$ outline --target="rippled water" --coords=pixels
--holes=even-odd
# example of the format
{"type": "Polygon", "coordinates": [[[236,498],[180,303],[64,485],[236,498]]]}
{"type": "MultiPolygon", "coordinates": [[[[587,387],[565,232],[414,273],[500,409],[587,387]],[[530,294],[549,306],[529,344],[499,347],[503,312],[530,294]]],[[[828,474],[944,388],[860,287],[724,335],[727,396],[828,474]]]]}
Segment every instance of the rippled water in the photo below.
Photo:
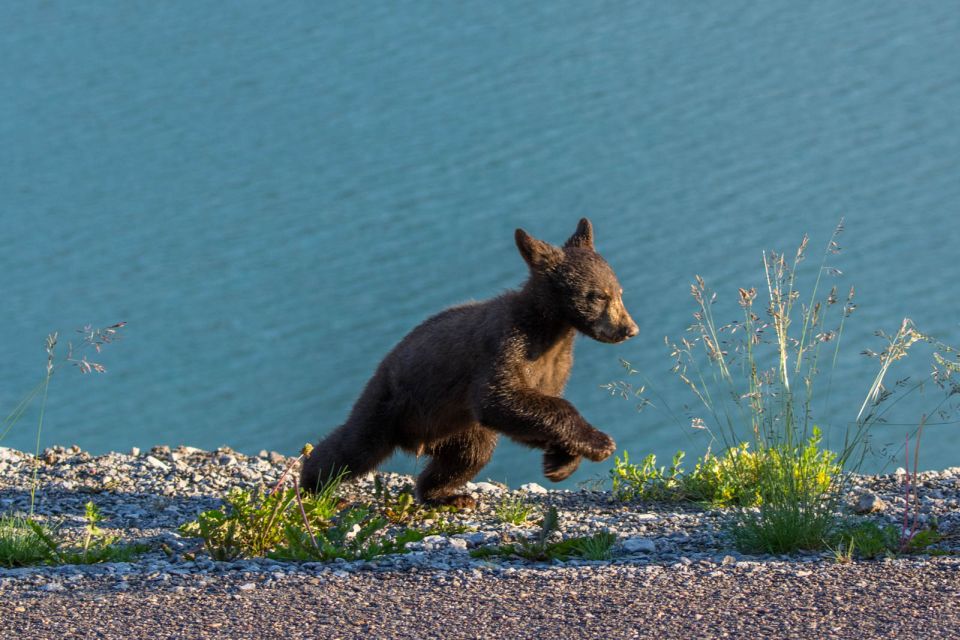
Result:
{"type": "MultiPolygon", "coordinates": [[[[554,243],[564,240],[582,214],[595,221],[598,247],[618,271],[642,334],[621,347],[581,341],[567,397],[634,454],[704,448],[680,419],[609,396],[599,385],[621,377],[619,357],[630,361],[677,412],[690,398],[672,375],[663,336],[680,337],[691,318],[690,281],[700,273],[720,292],[719,320],[738,318],[736,287],[762,285],[762,249],[792,251],[805,231],[812,236],[808,275],[839,217],[846,216],[839,286],[856,285],[860,305],[843,336],[850,355],[840,358],[820,422],[842,424],[854,417],[875,370],[857,352],[878,345],[872,330],[895,330],[903,315],[942,338],[959,343],[957,301],[960,180],[960,15],[949,6],[896,3],[579,3],[324,3],[323,7],[234,3],[228,6],[186,1],[137,5],[125,2],[9,4],[0,37],[0,158],[3,366],[0,370],[0,408],[11,408],[44,372],[46,332],[125,320],[127,338],[101,355],[109,371],[98,379],[62,369],[52,383],[42,440],[101,451],[162,443],[294,451],[340,421],[383,354],[417,322],[448,304],[490,296],[522,282],[525,269],[511,238],[517,225],[554,243]]],[[[540,479],[538,454],[504,443],[483,475],[515,483],[540,479]]],[[[925,435],[922,466],[960,464],[955,425],[935,425],[925,435]]],[[[930,395],[895,419],[877,434],[877,443],[898,442],[935,397],[930,395]]],[[[37,416],[35,409],[2,441],[6,446],[32,447],[37,416]]],[[[926,374],[928,357],[917,356],[902,371],[926,374]]],[[[573,481],[603,473],[607,465],[585,465],[573,481]]],[[[395,457],[388,467],[410,470],[415,462],[395,457]]]]}

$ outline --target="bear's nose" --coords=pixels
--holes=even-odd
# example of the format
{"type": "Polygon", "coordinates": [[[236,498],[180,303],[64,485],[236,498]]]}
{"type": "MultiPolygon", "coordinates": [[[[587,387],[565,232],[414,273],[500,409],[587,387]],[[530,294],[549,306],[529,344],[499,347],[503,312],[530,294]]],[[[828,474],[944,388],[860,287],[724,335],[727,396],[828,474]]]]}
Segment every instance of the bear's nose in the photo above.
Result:
{"type": "Polygon", "coordinates": [[[639,334],[639,330],[638,326],[634,323],[633,323],[625,329],[624,333],[627,338],[631,338],[639,334]]]}

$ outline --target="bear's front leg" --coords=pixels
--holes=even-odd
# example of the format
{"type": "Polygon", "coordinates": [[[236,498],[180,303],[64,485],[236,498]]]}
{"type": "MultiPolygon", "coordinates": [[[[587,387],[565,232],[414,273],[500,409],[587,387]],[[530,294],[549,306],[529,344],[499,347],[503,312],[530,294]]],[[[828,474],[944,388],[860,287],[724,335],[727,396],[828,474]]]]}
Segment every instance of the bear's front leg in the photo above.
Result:
{"type": "Polygon", "coordinates": [[[585,457],[596,462],[604,460],[615,451],[616,445],[612,438],[592,426],[584,419],[570,402],[565,399],[546,395],[532,389],[512,389],[488,394],[480,399],[478,411],[481,423],[500,432],[522,443],[546,449],[550,448],[585,457]]]}

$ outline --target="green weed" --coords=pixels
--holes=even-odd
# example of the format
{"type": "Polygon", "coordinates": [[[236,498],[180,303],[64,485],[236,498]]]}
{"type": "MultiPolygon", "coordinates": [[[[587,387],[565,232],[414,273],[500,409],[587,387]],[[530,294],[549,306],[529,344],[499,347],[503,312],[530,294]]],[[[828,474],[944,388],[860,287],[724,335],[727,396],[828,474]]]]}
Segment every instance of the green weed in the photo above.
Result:
{"type": "Polygon", "coordinates": [[[900,528],[890,524],[881,524],[872,520],[856,519],[840,523],[825,541],[825,546],[833,551],[838,562],[847,563],[856,558],[867,560],[882,557],[891,557],[901,554],[922,553],[930,551],[930,547],[940,542],[941,536],[934,525],[918,530],[907,542],[903,541],[900,528]]]}
{"type": "Polygon", "coordinates": [[[628,453],[624,451],[622,459],[616,458],[611,473],[613,496],[622,501],[640,500],[674,502],[696,502],[718,507],[736,506],[751,507],[761,505],[764,491],[761,481],[777,476],[795,458],[797,462],[792,471],[795,483],[805,485],[816,497],[830,492],[832,482],[839,470],[832,452],[820,448],[821,436],[819,429],[815,427],[805,446],[790,450],[783,447],[750,451],[748,442],[729,448],[720,457],[709,453],[699,458],[693,470],[687,471],[683,468],[684,451],[678,451],[668,468],[656,465],[656,457],[652,454],[647,456],[639,466],[630,462],[628,453]]]}
{"type": "Polygon", "coordinates": [[[284,540],[265,555],[276,559],[306,561],[329,561],[340,558],[347,560],[369,560],[380,555],[404,552],[406,543],[422,540],[428,532],[408,529],[393,538],[377,536],[388,528],[389,521],[368,507],[354,507],[343,511],[329,527],[316,533],[313,539],[299,526],[287,525],[284,529],[284,540]]]}
{"type": "MultiPolygon", "coordinates": [[[[304,521],[312,530],[327,528],[338,511],[338,499],[336,492],[344,474],[340,474],[326,483],[317,493],[299,496],[297,487],[278,490],[268,494],[262,491],[235,489],[229,491],[221,508],[200,513],[195,521],[184,524],[178,529],[182,534],[203,539],[205,548],[213,559],[223,561],[244,557],[264,556],[286,542],[289,528],[304,529],[304,521]],[[302,505],[302,513],[298,508],[298,496],[302,505]]],[[[304,530],[304,535],[309,535],[309,531],[304,530]]]]}
{"type": "Polygon", "coordinates": [[[527,524],[535,511],[535,507],[521,496],[513,496],[507,495],[499,502],[495,508],[495,514],[498,520],[502,522],[520,526],[527,524]]]}
{"type": "Polygon", "coordinates": [[[494,547],[484,547],[471,551],[471,556],[477,558],[487,558],[499,556],[508,557],[514,556],[535,562],[547,562],[555,560],[566,560],[572,557],[579,557],[591,560],[610,559],[616,538],[613,534],[603,532],[588,536],[570,538],[555,542],[549,540],[553,533],[559,530],[559,517],[556,508],[551,506],[545,514],[541,524],[541,529],[533,539],[515,544],[510,544],[494,547]]]}
{"type": "Polygon", "coordinates": [[[612,556],[612,549],[617,539],[614,534],[607,532],[601,532],[593,535],[577,539],[574,548],[575,554],[587,560],[609,560],[612,556]]]}
{"type": "Polygon", "coordinates": [[[408,490],[394,496],[378,478],[375,482],[375,504],[346,507],[337,494],[346,471],[329,480],[314,494],[302,494],[295,478],[293,488],[281,489],[282,482],[290,470],[311,452],[308,444],[299,458],[290,465],[272,492],[233,489],[228,494],[222,507],[199,514],[196,520],[182,525],[179,530],[186,535],[201,538],[208,555],[217,560],[230,560],[240,557],[268,557],[285,560],[318,561],[370,559],[380,555],[405,552],[407,543],[420,541],[428,535],[451,534],[467,531],[467,527],[445,518],[437,509],[425,509],[416,503],[408,490]],[[403,526],[418,522],[418,527],[403,526]]]}
{"type": "Polygon", "coordinates": [[[406,487],[394,496],[378,474],[374,477],[374,493],[375,503],[378,509],[391,523],[398,524],[409,522],[417,518],[422,510],[416,501],[411,487],[406,487]]]}

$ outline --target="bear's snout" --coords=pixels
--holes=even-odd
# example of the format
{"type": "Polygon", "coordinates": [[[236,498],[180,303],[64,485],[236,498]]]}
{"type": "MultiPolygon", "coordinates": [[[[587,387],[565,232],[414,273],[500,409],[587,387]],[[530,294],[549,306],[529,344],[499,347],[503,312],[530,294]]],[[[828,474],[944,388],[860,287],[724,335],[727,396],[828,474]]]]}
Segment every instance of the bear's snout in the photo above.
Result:
{"type": "Polygon", "coordinates": [[[601,341],[613,343],[620,343],[639,334],[639,328],[627,311],[621,299],[617,298],[609,307],[606,316],[601,320],[598,333],[601,341]]]}
{"type": "Polygon", "coordinates": [[[632,321],[627,325],[619,327],[612,334],[607,334],[608,341],[616,343],[622,342],[639,334],[639,327],[632,321]]]}

